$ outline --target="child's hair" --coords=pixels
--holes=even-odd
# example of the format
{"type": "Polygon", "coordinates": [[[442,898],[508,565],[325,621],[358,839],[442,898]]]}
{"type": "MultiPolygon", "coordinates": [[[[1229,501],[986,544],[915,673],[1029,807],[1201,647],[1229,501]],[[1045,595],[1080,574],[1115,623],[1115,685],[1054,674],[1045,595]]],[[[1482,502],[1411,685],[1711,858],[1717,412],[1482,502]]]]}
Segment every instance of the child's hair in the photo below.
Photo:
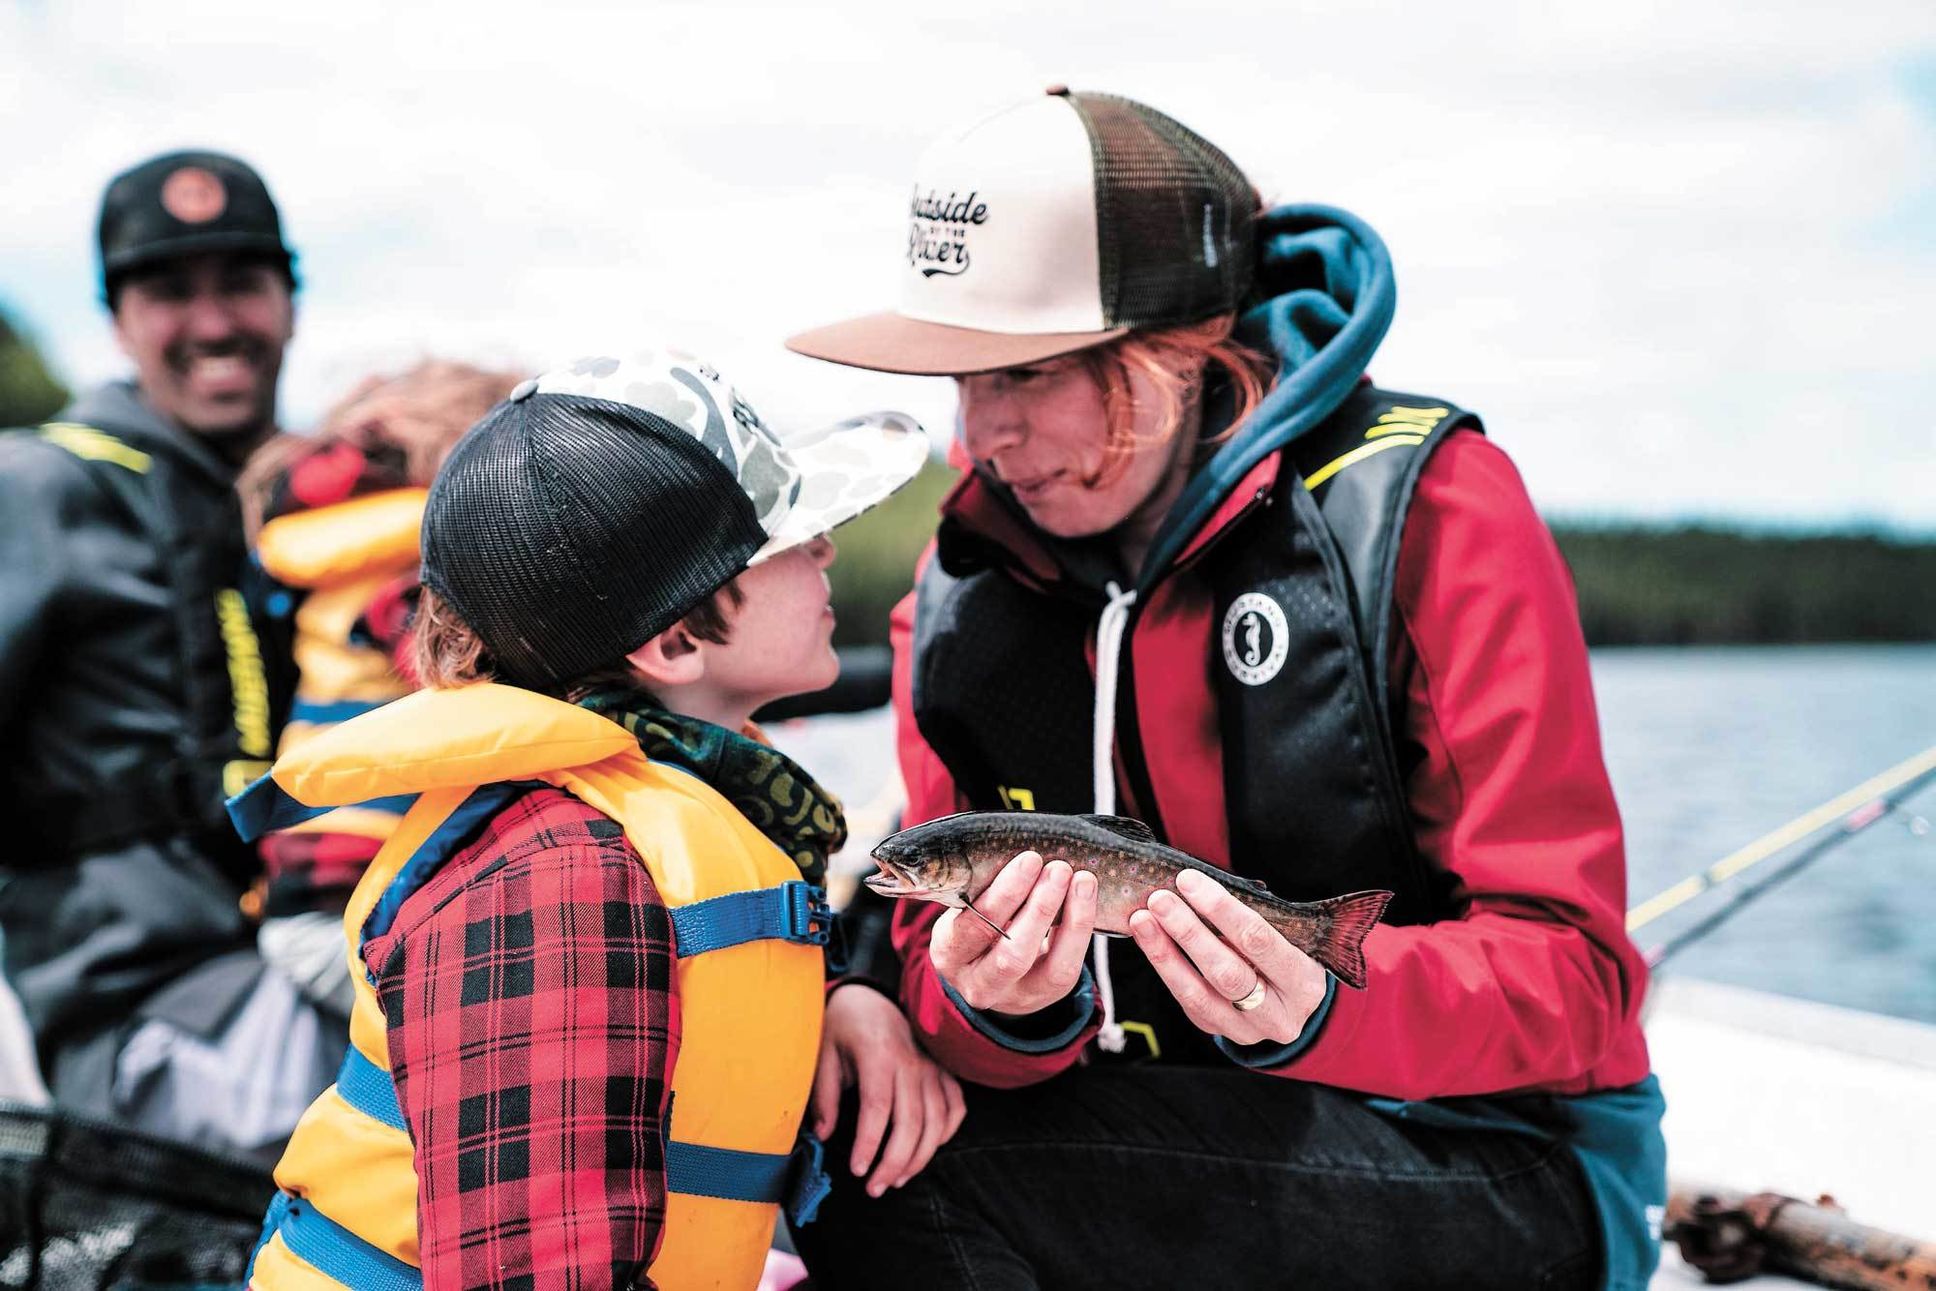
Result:
{"type": "MultiPolygon", "coordinates": [[[[422,588],[414,621],[414,660],[417,685],[441,690],[495,679],[496,665],[483,641],[452,607],[428,587],[422,588]]],[[[694,638],[722,644],[729,638],[729,611],[738,608],[745,598],[735,579],[723,585],[693,608],[679,622],[694,638]]],[[[623,656],[542,690],[569,701],[609,687],[640,688],[640,675],[623,656]]]]}
{"type": "Polygon", "coordinates": [[[1076,355],[1102,392],[1107,425],[1105,466],[1091,485],[1116,474],[1140,448],[1163,443],[1182,430],[1185,418],[1198,401],[1210,366],[1217,366],[1231,385],[1234,411],[1229,426],[1215,438],[1227,438],[1258,405],[1274,380],[1275,364],[1270,357],[1234,339],[1235,314],[1223,314],[1193,324],[1134,332],[1112,343],[1083,351],[1076,355]],[[1155,434],[1138,436],[1135,427],[1137,410],[1131,374],[1141,374],[1153,388],[1158,405],[1155,434]]]}
{"type": "Polygon", "coordinates": [[[399,373],[368,376],[326,414],[313,435],[285,435],[272,440],[252,456],[237,483],[251,539],[264,518],[278,480],[295,461],[331,441],[350,443],[367,452],[382,446],[401,456],[403,483],[427,487],[457,440],[493,406],[505,399],[522,378],[518,374],[494,371],[451,360],[425,359],[399,373]]]}

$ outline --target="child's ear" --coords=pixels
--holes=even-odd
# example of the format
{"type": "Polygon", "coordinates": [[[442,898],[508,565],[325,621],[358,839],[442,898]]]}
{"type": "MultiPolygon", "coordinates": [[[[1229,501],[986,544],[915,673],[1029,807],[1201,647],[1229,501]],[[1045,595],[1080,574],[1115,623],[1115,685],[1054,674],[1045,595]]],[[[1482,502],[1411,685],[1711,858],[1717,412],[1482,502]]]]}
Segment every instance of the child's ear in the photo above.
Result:
{"type": "Polygon", "coordinates": [[[649,682],[664,686],[682,686],[701,680],[705,674],[705,655],[698,642],[682,624],[675,624],[626,655],[627,661],[641,672],[649,682]]]}

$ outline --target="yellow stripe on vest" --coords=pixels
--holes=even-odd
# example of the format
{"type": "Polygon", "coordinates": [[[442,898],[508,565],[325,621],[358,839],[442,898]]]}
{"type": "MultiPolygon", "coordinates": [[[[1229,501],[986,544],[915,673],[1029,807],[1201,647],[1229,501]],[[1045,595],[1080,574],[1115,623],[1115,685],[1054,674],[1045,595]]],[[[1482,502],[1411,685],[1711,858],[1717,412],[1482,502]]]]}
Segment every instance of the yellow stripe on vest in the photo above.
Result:
{"type": "Polygon", "coordinates": [[[230,587],[216,590],[214,601],[219,631],[225,650],[233,703],[233,721],[241,751],[250,757],[264,760],[272,754],[269,691],[261,649],[243,593],[230,587]]]}
{"type": "Polygon", "coordinates": [[[1416,434],[1402,434],[1376,440],[1349,451],[1321,467],[1305,479],[1307,490],[1315,490],[1338,472],[1358,462],[1382,452],[1403,445],[1416,445],[1424,443],[1424,436],[1416,434]]]}
{"type": "Polygon", "coordinates": [[[108,462],[141,474],[147,474],[153,465],[150,455],[97,428],[80,423],[50,422],[40,426],[38,432],[42,437],[82,459],[108,462]]]}
{"type": "Polygon", "coordinates": [[[1363,437],[1369,439],[1392,433],[1428,433],[1451,412],[1447,407],[1419,407],[1396,405],[1380,415],[1375,425],[1363,437]]]}

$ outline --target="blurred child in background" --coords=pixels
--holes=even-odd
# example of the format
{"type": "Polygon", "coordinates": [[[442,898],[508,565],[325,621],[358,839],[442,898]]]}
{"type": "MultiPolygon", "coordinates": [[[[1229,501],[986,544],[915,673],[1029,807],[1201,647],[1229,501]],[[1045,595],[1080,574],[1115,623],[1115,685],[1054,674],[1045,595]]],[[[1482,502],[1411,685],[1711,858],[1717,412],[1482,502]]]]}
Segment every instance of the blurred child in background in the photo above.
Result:
{"type": "MultiPolygon", "coordinates": [[[[408,632],[418,590],[419,532],[428,485],[453,444],[522,378],[451,361],[429,358],[397,374],[368,377],[328,413],[315,436],[278,438],[256,454],[239,482],[255,554],[269,574],[297,597],[294,652],[301,679],[278,753],[288,753],[319,732],[417,689],[408,632]]],[[[400,798],[344,807],[261,840],[264,876],[250,898],[261,918],[259,953],[293,980],[305,995],[347,1017],[352,997],[340,930],[343,909],[364,870],[410,803],[400,798]]]]}

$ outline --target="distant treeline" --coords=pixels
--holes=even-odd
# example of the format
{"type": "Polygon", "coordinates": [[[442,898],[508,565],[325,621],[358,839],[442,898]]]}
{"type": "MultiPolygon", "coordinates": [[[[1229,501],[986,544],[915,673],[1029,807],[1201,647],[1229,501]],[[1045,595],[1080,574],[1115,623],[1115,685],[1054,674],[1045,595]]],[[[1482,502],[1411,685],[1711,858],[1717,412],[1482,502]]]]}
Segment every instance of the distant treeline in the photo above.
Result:
{"type": "MultiPolygon", "coordinates": [[[[1873,535],[1791,536],[1705,526],[1674,527],[1555,523],[1555,536],[1573,572],[1584,631],[1590,645],[1662,645],[1936,641],[1936,542],[1900,541],[1873,535]]],[[[885,640],[885,614],[910,585],[912,565],[932,531],[935,504],[948,488],[952,474],[935,465],[905,492],[836,535],[842,554],[833,572],[842,643],[885,640]]]]}
{"type": "MultiPolygon", "coordinates": [[[[1936,640],[1936,542],[1897,541],[1874,535],[1788,536],[1703,526],[1681,527],[1558,523],[1554,532],[1574,574],[1587,640],[1593,645],[1803,643],[1936,640]]],[[[841,644],[885,642],[888,611],[910,586],[915,561],[933,531],[937,504],[950,485],[953,474],[936,463],[893,500],[838,532],[841,556],[832,573],[841,644]]],[[[0,317],[0,426],[32,424],[54,414],[66,396],[29,341],[0,317]]]]}
{"type": "Polygon", "coordinates": [[[1936,640],[1936,542],[1901,541],[1875,535],[1778,535],[1701,526],[1673,527],[1555,525],[1555,534],[1575,577],[1582,622],[1590,645],[1887,642],[1936,640]]]}

